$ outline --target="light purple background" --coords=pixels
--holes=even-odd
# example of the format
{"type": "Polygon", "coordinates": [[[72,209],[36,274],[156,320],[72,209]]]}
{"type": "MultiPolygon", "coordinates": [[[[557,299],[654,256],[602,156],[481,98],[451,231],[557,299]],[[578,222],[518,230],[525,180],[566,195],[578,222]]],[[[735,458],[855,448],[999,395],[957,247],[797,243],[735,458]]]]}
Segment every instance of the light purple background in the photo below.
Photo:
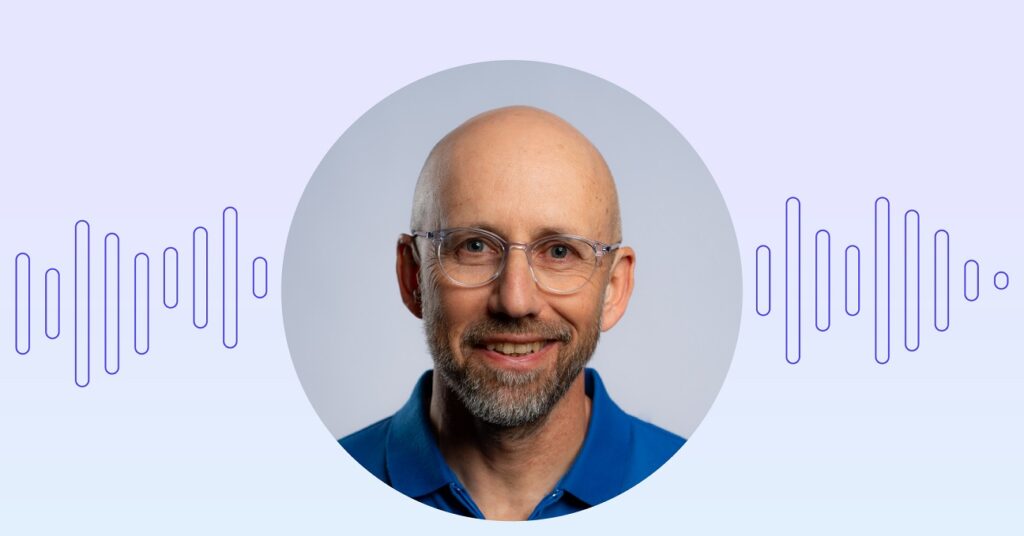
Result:
{"type": "Polygon", "coordinates": [[[721,394],[684,451],[634,490],[585,513],[528,526],[535,533],[593,532],[981,533],[1020,532],[1024,366],[1020,358],[1021,221],[1019,203],[1024,115],[1019,12],[979,2],[968,11],[925,4],[828,9],[811,3],[718,4],[709,8],[595,7],[590,3],[523,3],[501,9],[468,2],[446,6],[331,7],[303,4],[271,9],[244,4],[153,10],[127,5],[8,7],[0,18],[0,145],[0,219],[0,327],[0,463],[0,532],[311,533],[422,531],[474,534],[523,530],[523,524],[481,524],[420,507],[378,483],[341,452],[308,404],[287,355],[280,314],[280,263],[291,213],[312,170],[345,128],[382,97],[424,75],[465,63],[510,58],[555,62],[595,74],[637,95],[676,125],[712,171],[732,212],[744,261],[746,303],[737,354],[721,394]],[[73,388],[69,338],[47,341],[36,316],[32,354],[20,358],[13,352],[13,258],[22,249],[33,254],[34,286],[48,265],[70,266],[73,222],[83,216],[92,222],[94,252],[107,229],[122,233],[122,254],[187,246],[193,225],[215,226],[226,204],[240,207],[242,259],[267,256],[273,281],[266,301],[243,300],[239,348],[222,350],[213,308],[210,328],[196,334],[185,308],[153,311],[152,351],[141,359],[124,350],[121,373],[109,378],[96,367],[90,388],[73,388]],[[889,195],[896,215],[911,207],[920,211],[924,237],[940,224],[951,231],[954,268],[969,256],[981,262],[983,288],[978,303],[954,298],[950,332],[937,335],[923,320],[921,350],[912,355],[895,349],[887,367],[872,362],[870,317],[847,320],[834,303],[832,333],[818,334],[806,313],[803,362],[794,368],[782,358],[782,316],[756,317],[752,300],[753,248],[765,241],[781,252],[783,200],[794,193],[804,200],[805,248],[818,227],[832,231],[834,253],[852,240],[868,252],[873,198],[889,195]],[[990,278],[997,268],[1010,272],[1010,289],[995,293],[990,278]]]}

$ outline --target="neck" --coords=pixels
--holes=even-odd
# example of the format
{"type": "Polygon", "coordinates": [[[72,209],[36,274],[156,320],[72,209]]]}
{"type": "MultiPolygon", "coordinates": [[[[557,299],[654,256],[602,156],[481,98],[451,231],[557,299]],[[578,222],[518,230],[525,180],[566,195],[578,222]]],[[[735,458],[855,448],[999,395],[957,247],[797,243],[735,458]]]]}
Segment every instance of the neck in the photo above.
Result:
{"type": "Polygon", "coordinates": [[[549,493],[568,470],[583,444],[590,419],[591,401],[585,392],[585,373],[580,373],[562,398],[545,417],[536,422],[518,427],[500,427],[481,421],[467,411],[455,394],[448,390],[435,371],[430,406],[430,420],[438,438],[440,449],[446,461],[487,519],[526,519],[544,496],[549,493]]]}

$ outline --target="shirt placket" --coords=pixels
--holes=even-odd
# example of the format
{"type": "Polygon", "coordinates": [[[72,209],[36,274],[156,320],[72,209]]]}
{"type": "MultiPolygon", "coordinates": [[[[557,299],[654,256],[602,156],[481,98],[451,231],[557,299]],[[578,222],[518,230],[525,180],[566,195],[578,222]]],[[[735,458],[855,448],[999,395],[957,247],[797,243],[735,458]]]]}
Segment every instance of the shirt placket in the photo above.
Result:
{"type": "Polygon", "coordinates": [[[485,517],[472,499],[467,491],[455,482],[453,482],[448,485],[452,493],[461,504],[475,517],[479,519],[485,519],[485,517]]]}
{"type": "Polygon", "coordinates": [[[543,513],[547,508],[560,500],[565,492],[561,489],[557,488],[544,497],[534,510],[528,519],[531,520],[540,519],[543,513]]]}

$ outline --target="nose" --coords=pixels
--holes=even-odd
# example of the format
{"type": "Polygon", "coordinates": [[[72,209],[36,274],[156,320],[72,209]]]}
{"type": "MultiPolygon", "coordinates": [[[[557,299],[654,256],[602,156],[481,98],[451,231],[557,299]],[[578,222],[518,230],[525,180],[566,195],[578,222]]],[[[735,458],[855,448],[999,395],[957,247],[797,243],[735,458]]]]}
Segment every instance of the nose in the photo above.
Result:
{"type": "Polygon", "coordinates": [[[489,303],[490,312],[503,314],[513,318],[519,318],[539,314],[541,303],[540,291],[531,273],[525,249],[521,247],[511,247],[508,251],[505,265],[495,284],[489,303]]]}

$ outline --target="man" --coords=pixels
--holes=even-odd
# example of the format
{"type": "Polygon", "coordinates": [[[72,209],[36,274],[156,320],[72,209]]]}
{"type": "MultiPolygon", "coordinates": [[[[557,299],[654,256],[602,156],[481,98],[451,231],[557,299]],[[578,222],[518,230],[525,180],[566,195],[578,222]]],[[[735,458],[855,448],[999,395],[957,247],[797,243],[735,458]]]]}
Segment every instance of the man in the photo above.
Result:
{"type": "Polygon", "coordinates": [[[340,440],[341,445],[362,465],[387,484],[418,501],[457,514],[487,519],[518,520],[547,518],[582,510],[615,496],[647,477],[683,445],[683,438],[626,414],[611,401],[596,371],[586,368],[601,332],[612,328],[624,314],[633,288],[636,255],[630,247],[620,247],[621,227],[617,194],[610,170],[595,146],[563,119],[536,108],[516,106],[484,112],[459,126],[436,145],[425,162],[415,190],[411,233],[398,239],[396,268],[402,300],[413,315],[423,319],[435,370],[423,374],[408,402],[394,415],[340,440]]]}

